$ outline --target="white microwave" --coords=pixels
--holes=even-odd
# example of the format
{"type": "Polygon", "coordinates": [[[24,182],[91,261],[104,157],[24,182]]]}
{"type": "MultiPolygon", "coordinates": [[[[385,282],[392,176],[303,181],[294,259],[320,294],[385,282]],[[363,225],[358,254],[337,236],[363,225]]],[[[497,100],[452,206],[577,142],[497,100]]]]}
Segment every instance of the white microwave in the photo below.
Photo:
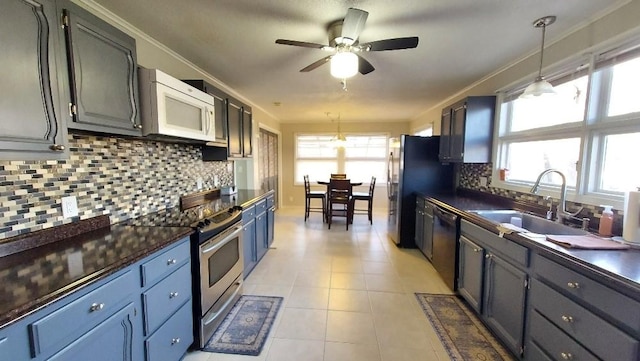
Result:
{"type": "Polygon", "coordinates": [[[211,142],[215,141],[215,123],[214,100],[212,96],[197,89],[157,69],[149,69],[139,68],[139,85],[141,100],[142,130],[144,135],[158,135],[190,139],[211,142]]]}

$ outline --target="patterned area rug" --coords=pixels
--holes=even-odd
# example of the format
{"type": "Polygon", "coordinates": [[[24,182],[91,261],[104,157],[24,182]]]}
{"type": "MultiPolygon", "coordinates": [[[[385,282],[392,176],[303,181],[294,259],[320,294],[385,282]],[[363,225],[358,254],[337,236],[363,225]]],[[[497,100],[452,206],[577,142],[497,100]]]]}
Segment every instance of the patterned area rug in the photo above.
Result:
{"type": "Polygon", "coordinates": [[[452,361],[473,360],[515,360],[484,326],[474,313],[470,310],[466,304],[455,296],[451,295],[416,293],[416,296],[429,320],[452,361]]]}
{"type": "Polygon", "coordinates": [[[204,348],[203,351],[256,356],[260,354],[262,348],[267,338],[283,299],[282,297],[253,296],[243,295],[236,303],[229,313],[222,322],[204,348]]]}

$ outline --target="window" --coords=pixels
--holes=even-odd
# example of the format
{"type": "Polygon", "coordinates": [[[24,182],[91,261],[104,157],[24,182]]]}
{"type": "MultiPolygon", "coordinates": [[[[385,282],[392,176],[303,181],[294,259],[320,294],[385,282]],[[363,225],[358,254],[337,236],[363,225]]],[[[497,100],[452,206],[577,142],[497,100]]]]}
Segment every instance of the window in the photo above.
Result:
{"type": "Polygon", "coordinates": [[[387,143],[389,138],[385,135],[346,135],[347,144],[343,147],[336,147],[333,142],[334,135],[320,135],[298,134],[296,138],[295,183],[299,184],[303,183],[303,175],[308,174],[311,180],[327,180],[331,173],[346,173],[349,179],[355,182],[369,183],[373,175],[379,181],[386,179],[387,143]]]}
{"type": "Polygon", "coordinates": [[[417,132],[413,135],[425,137],[429,137],[433,136],[433,126],[431,126],[423,130],[417,132]]]}
{"type": "MultiPolygon", "coordinates": [[[[624,191],[640,186],[640,169],[635,166],[640,143],[640,43],[633,47],[627,46],[584,59],[567,67],[550,78],[558,95],[546,98],[519,99],[524,87],[504,93],[500,111],[500,126],[498,130],[496,168],[508,168],[508,178],[504,182],[496,180],[498,185],[519,190],[528,189],[544,169],[553,168],[560,170],[567,178],[567,185],[579,201],[595,204],[606,201],[620,202],[624,191]]],[[[543,179],[542,183],[552,187],[560,186],[560,177],[551,176],[543,179]]]]}

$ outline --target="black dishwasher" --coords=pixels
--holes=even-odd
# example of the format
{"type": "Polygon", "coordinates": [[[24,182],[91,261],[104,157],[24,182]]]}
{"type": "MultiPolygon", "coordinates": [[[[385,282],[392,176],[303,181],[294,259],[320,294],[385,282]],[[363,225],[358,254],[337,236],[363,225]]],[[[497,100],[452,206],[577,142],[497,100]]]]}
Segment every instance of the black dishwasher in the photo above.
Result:
{"type": "Polygon", "coordinates": [[[433,251],[432,262],[435,268],[452,291],[455,291],[457,287],[457,233],[459,218],[456,214],[446,211],[438,207],[434,207],[433,212],[433,251]]]}

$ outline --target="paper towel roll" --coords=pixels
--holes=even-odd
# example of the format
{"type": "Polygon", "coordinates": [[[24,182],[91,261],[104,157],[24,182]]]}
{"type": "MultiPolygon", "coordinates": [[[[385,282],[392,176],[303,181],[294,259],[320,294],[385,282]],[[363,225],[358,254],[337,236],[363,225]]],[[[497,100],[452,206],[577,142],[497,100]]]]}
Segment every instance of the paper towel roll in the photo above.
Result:
{"type": "Polygon", "coordinates": [[[625,194],[624,214],[623,225],[623,237],[626,242],[640,243],[640,191],[632,191],[625,194]]]}

